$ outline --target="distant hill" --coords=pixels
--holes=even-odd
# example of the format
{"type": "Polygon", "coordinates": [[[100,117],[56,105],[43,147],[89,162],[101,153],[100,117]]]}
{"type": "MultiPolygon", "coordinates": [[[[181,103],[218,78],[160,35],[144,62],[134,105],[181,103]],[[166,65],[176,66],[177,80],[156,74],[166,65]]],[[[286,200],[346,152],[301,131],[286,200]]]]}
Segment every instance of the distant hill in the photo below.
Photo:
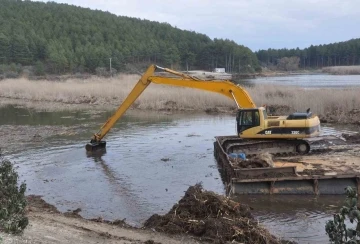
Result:
{"type": "Polygon", "coordinates": [[[54,73],[79,72],[95,72],[97,68],[109,67],[111,57],[112,67],[119,71],[125,70],[127,63],[145,66],[150,63],[181,69],[196,69],[211,70],[216,67],[225,67],[227,72],[247,72],[257,70],[259,67],[256,55],[248,48],[229,40],[216,39],[212,40],[206,35],[179,29],[168,24],[134,18],[117,16],[111,13],[51,2],[46,3],[14,0],[0,0],[0,64],[6,65],[13,64],[30,65],[35,65],[40,71],[54,73]]]}
{"type": "Polygon", "coordinates": [[[277,49],[259,50],[256,54],[259,61],[264,65],[277,65],[279,59],[286,57],[291,57],[296,56],[300,58],[300,67],[305,68],[319,68],[328,66],[351,65],[360,65],[360,38],[356,39],[352,39],[348,41],[341,42],[323,45],[311,46],[307,48],[303,49],[295,48],[297,49],[277,49]]]}

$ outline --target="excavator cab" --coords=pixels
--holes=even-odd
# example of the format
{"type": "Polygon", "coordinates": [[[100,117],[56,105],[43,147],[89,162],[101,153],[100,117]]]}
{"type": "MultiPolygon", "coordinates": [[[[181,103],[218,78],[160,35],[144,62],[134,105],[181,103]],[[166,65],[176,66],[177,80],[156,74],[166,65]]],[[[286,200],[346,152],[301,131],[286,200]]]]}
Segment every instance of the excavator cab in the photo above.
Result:
{"type": "Polygon", "coordinates": [[[244,131],[253,127],[261,126],[260,125],[260,116],[259,109],[242,109],[238,110],[236,118],[237,126],[237,133],[240,134],[244,131]]]}

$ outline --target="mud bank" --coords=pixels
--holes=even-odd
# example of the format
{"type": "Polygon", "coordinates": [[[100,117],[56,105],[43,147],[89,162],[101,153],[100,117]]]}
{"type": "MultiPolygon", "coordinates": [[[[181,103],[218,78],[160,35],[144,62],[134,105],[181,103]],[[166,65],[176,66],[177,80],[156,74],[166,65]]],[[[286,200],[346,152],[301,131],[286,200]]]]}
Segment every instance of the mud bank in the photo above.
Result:
{"type": "MultiPolygon", "coordinates": [[[[71,103],[49,102],[29,101],[18,99],[3,99],[0,103],[0,107],[11,106],[16,106],[22,108],[31,109],[38,112],[43,111],[49,112],[68,111],[89,111],[90,113],[97,114],[103,112],[116,110],[120,103],[115,102],[106,104],[91,104],[85,103],[75,104],[71,103]]],[[[174,102],[168,101],[163,103],[162,108],[153,110],[148,108],[144,109],[136,106],[131,107],[129,110],[134,112],[139,111],[157,111],[163,113],[176,113],[180,112],[189,113],[225,114],[235,115],[237,110],[235,107],[229,106],[208,106],[201,109],[187,108],[181,108],[174,102]]],[[[351,124],[360,125],[360,109],[353,109],[349,111],[332,110],[323,114],[318,114],[321,123],[338,124],[351,124]]],[[[269,114],[280,115],[288,114],[295,111],[292,107],[286,105],[272,104],[267,104],[269,114]]]]}
{"type": "Polygon", "coordinates": [[[183,235],[177,235],[169,236],[165,234],[158,233],[151,230],[130,228],[124,225],[122,221],[107,222],[100,219],[94,220],[87,220],[82,218],[74,212],[65,213],[61,213],[53,206],[45,202],[38,196],[28,196],[27,216],[29,217],[29,224],[22,235],[17,236],[13,235],[0,234],[4,243],[41,243],[45,244],[58,243],[77,243],[81,244],[92,243],[147,244],[154,244],[165,243],[172,244],[189,243],[199,243],[190,237],[183,235]]]}
{"type": "Polygon", "coordinates": [[[26,212],[29,219],[29,225],[22,235],[0,235],[5,243],[86,243],[122,243],[135,244],[166,243],[170,244],[185,243],[235,243],[241,242],[258,244],[263,243],[290,243],[276,238],[265,229],[252,217],[249,206],[235,202],[227,198],[208,191],[203,190],[201,185],[190,186],[184,196],[179,202],[173,206],[169,213],[163,216],[153,215],[146,221],[143,228],[135,228],[126,224],[124,220],[107,221],[100,218],[88,220],[83,218],[78,214],[82,209],[78,209],[62,213],[53,206],[47,203],[39,196],[31,195],[27,196],[28,204],[26,212]]]}
{"type": "MultiPolygon", "coordinates": [[[[39,125],[0,125],[0,135],[2,139],[0,142],[0,153],[5,155],[9,155],[29,148],[29,147],[33,148],[50,146],[51,140],[49,140],[53,137],[60,137],[67,138],[78,135],[87,131],[89,126],[88,124],[81,124],[83,125],[69,126],[61,126],[39,125]]],[[[64,143],[69,143],[72,141],[64,140],[64,143]]]]}
{"type": "MultiPolygon", "coordinates": [[[[75,79],[64,82],[38,81],[31,81],[24,79],[1,81],[0,86],[0,105],[14,104],[38,110],[54,111],[65,110],[99,110],[114,111],[128,95],[137,81],[138,75],[129,77],[117,77],[106,79],[93,79],[85,80],[75,79]]],[[[272,106],[290,106],[291,112],[304,111],[309,107],[315,113],[320,115],[325,120],[352,123],[358,119],[359,115],[351,116],[356,112],[357,106],[360,102],[358,94],[360,90],[357,81],[352,81],[352,87],[339,87],[340,83],[348,84],[346,79],[336,82],[337,89],[320,85],[327,80],[323,78],[313,82],[319,84],[319,89],[305,89],[306,87],[301,87],[302,82],[290,77],[276,85],[271,82],[259,83],[251,82],[251,86],[245,88],[257,106],[267,105],[272,106]],[[293,81],[299,83],[300,87],[291,85],[293,81]],[[287,85],[281,84],[288,81],[287,85]]],[[[216,112],[228,112],[233,113],[237,107],[234,101],[218,93],[208,92],[195,89],[157,85],[153,84],[132,104],[131,108],[139,110],[166,111],[186,111],[201,112],[205,111],[216,112]]],[[[306,77],[301,80],[308,80],[306,77]]]]}

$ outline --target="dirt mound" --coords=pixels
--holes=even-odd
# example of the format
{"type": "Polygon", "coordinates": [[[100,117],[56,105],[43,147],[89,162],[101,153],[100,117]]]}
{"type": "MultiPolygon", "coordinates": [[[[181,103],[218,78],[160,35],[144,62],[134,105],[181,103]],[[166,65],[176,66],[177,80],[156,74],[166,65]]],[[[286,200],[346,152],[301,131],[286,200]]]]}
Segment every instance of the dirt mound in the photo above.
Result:
{"type": "Polygon", "coordinates": [[[256,168],[265,168],[269,167],[269,164],[264,160],[255,159],[251,159],[243,160],[239,158],[229,160],[232,162],[234,168],[249,168],[247,169],[256,168]]]}
{"type": "Polygon", "coordinates": [[[360,109],[353,109],[349,111],[345,111],[344,109],[330,107],[325,109],[329,111],[322,115],[319,115],[320,121],[322,123],[334,123],[351,124],[355,124],[360,125],[360,109]]]}
{"type": "Polygon", "coordinates": [[[239,158],[230,158],[231,163],[232,163],[234,168],[264,168],[273,167],[274,163],[273,162],[272,155],[269,153],[263,153],[253,158],[244,160],[239,158]]]}
{"type": "Polygon", "coordinates": [[[348,142],[353,143],[355,144],[360,143],[360,133],[356,133],[358,134],[342,134],[342,135],[346,140],[348,142]]]}
{"type": "Polygon", "coordinates": [[[274,167],[274,164],[272,155],[270,153],[266,152],[267,153],[263,153],[257,156],[255,159],[265,161],[268,165],[268,167],[274,167]]]}
{"type": "Polygon", "coordinates": [[[281,243],[267,231],[259,226],[250,213],[250,208],[246,205],[241,204],[224,197],[208,191],[203,190],[202,185],[198,184],[197,185],[189,187],[184,196],[166,215],[161,216],[156,214],[150,217],[143,225],[147,228],[152,228],[158,231],[173,234],[185,233],[197,236],[202,240],[214,243],[225,243],[235,241],[242,243],[281,243]]]}

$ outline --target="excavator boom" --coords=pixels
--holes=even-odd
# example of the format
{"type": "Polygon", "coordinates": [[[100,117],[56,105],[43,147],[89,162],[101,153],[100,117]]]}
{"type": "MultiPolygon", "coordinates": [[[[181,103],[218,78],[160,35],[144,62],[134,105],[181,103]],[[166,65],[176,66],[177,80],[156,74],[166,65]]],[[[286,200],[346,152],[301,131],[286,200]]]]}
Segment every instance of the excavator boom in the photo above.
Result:
{"type": "Polygon", "coordinates": [[[238,108],[256,108],[255,104],[247,92],[241,87],[229,81],[219,80],[202,80],[195,77],[171,70],[171,69],[164,68],[154,65],[150,65],[146,71],[123,102],[112,116],[103,124],[98,132],[94,134],[90,142],[86,146],[86,151],[93,151],[106,146],[106,141],[101,141],[114,125],[148,86],[152,82],[158,84],[186,87],[199,89],[219,93],[228,97],[234,100],[238,108]],[[176,76],[174,77],[155,76],[154,74],[157,69],[176,76]]]}
{"type": "Polygon", "coordinates": [[[176,86],[193,88],[219,93],[230,98],[234,100],[238,108],[256,108],[256,106],[247,92],[242,88],[229,81],[224,81],[212,80],[210,81],[198,80],[179,79],[156,76],[152,76],[148,78],[152,82],[158,84],[162,84],[176,86]]]}

